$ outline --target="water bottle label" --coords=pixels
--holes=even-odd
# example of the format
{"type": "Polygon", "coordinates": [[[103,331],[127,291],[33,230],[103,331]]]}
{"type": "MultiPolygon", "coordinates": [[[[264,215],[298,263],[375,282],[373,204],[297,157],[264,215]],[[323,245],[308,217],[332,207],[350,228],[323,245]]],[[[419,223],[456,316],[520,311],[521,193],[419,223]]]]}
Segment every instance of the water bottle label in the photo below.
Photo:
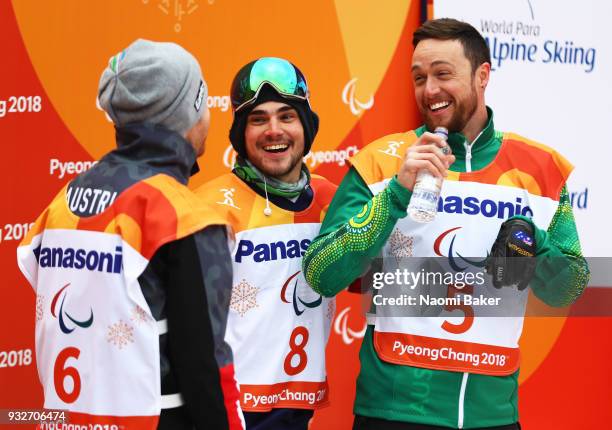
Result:
{"type": "Polygon", "coordinates": [[[413,195],[411,199],[418,201],[420,200],[423,201],[423,200],[429,203],[437,203],[438,197],[437,193],[435,192],[430,191],[426,190],[417,190],[413,195]]]}

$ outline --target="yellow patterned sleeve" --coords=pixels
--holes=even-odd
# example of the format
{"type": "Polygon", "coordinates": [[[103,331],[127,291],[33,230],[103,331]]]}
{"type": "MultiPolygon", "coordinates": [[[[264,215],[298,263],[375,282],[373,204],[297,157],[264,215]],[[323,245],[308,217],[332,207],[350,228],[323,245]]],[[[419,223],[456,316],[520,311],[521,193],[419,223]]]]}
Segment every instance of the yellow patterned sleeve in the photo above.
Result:
{"type": "Polygon", "coordinates": [[[536,235],[537,253],[538,262],[535,277],[531,284],[534,294],[549,305],[559,307],[570,305],[581,295],[590,278],[590,274],[587,262],[583,256],[570,201],[566,186],[561,189],[559,206],[547,231],[539,230],[536,235]]]}
{"type": "Polygon", "coordinates": [[[410,197],[410,192],[404,188],[393,178],[382,192],[374,196],[355,170],[351,169],[337,191],[319,235],[310,245],[303,259],[303,268],[306,279],[315,291],[325,296],[333,296],[349,285],[366,271],[372,261],[380,252],[392,231],[398,219],[406,216],[406,210],[410,197]]]}

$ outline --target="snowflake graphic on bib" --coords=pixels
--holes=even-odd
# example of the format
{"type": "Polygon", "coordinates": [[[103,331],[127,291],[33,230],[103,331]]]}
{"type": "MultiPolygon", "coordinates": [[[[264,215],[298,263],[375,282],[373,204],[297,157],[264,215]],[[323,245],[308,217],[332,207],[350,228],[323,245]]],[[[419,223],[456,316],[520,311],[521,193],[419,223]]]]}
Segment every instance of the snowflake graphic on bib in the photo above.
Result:
{"type": "Polygon", "coordinates": [[[233,287],[230,305],[230,308],[239,313],[241,317],[244,316],[247,311],[258,306],[256,298],[259,288],[250,284],[244,279],[233,287]]]}

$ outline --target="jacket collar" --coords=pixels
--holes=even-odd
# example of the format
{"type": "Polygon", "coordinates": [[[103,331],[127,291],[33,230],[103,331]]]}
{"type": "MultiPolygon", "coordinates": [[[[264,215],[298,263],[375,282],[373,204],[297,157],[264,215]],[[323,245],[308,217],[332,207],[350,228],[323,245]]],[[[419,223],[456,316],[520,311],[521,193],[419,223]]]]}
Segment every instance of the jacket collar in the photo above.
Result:
{"type": "Polygon", "coordinates": [[[199,171],[195,151],[191,145],[180,135],[159,125],[147,123],[134,123],[121,127],[116,127],[116,134],[117,148],[106,155],[101,159],[112,162],[125,162],[142,164],[157,173],[164,173],[173,177],[182,184],[187,184],[189,177],[199,171]]]}
{"type": "MultiPolygon", "coordinates": [[[[488,119],[484,128],[475,141],[471,143],[472,155],[477,154],[477,153],[486,149],[493,144],[493,137],[495,136],[495,132],[493,118],[493,112],[491,108],[487,106],[488,119]]],[[[448,142],[454,155],[458,158],[465,158],[466,150],[464,144],[467,141],[466,136],[459,132],[449,132],[448,142]]],[[[427,129],[425,125],[424,125],[417,130],[417,135],[419,136],[426,131],[431,131],[427,129]]]]}

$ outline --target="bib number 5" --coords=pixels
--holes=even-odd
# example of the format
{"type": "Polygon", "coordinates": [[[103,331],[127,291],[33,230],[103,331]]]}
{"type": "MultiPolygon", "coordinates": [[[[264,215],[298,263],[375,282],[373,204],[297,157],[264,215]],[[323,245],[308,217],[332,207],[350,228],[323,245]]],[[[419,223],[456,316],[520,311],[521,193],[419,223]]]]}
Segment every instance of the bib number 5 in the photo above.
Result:
{"type": "Polygon", "coordinates": [[[59,353],[56,359],[54,367],[54,387],[59,398],[66,403],[72,403],[76,401],[80,394],[81,390],[81,379],[76,367],[66,366],[66,361],[70,358],[78,359],[80,355],[80,350],[74,347],[67,347],[59,353]],[[72,389],[68,392],[65,388],[64,383],[67,377],[72,380],[72,389]]]}
{"type": "Polygon", "coordinates": [[[306,368],[308,358],[305,350],[309,337],[309,333],[307,327],[299,326],[292,331],[289,342],[290,351],[285,358],[284,363],[284,370],[287,375],[293,376],[298,374],[306,368]],[[297,355],[297,363],[294,365],[294,359],[297,355]]]}
{"type": "MultiPolygon", "coordinates": [[[[446,331],[455,334],[459,334],[467,332],[472,327],[474,320],[474,310],[471,306],[463,304],[456,305],[445,305],[444,309],[448,311],[459,310],[464,313],[464,318],[462,322],[458,324],[454,324],[445,320],[441,327],[446,331]]],[[[456,298],[458,293],[473,295],[473,285],[467,285],[462,289],[458,289],[453,285],[448,285],[447,298],[456,298]]]]}

